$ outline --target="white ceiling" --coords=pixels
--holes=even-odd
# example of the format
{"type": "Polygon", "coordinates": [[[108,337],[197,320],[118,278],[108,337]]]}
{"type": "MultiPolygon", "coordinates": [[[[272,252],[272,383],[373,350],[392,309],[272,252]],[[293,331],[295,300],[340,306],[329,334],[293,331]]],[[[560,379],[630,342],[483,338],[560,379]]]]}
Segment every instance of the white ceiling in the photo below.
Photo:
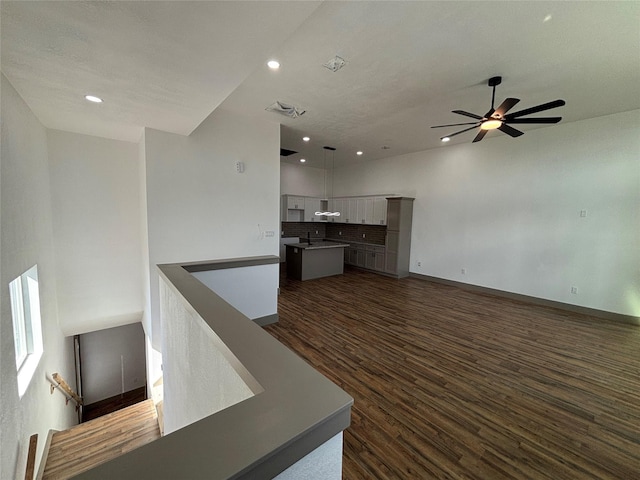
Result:
{"type": "MultiPolygon", "coordinates": [[[[454,108],[482,114],[490,107],[491,89],[485,85],[489,76],[503,75],[503,83],[496,90],[496,104],[508,96],[522,99],[512,112],[562,97],[568,105],[541,115],[560,115],[568,122],[640,108],[640,2],[543,2],[539,1],[411,2],[46,2],[1,2],[2,71],[46,127],[137,142],[144,126],[188,136],[216,107],[282,123],[281,146],[301,152],[283,161],[297,162],[302,155],[309,160],[306,165],[323,166],[323,144],[336,147],[336,165],[391,156],[473,140],[474,131],[456,136],[446,145],[438,139],[458,129],[429,129],[431,125],[466,122],[467,118],[451,113],[454,108]],[[264,110],[277,99],[307,110],[303,116],[293,120],[264,110]],[[336,74],[321,66],[337,54],[348,63],[336,74]],[[106,99],[102,105],[88,104],[82,97],[90,92],[106,99]],[[269,71],[264,62],[275,57],[283,64],[279,71],[269,71]],[[313,138],[307,145],[300,140],[303,134],[313,138]],[[355,150],[366,152],[357,158],[355,150]]],[[[517,128],[526,131],[540,126],[523,124],[517,128]]],[[[485,141],[502,132],[490,132],[485,141]]]]}

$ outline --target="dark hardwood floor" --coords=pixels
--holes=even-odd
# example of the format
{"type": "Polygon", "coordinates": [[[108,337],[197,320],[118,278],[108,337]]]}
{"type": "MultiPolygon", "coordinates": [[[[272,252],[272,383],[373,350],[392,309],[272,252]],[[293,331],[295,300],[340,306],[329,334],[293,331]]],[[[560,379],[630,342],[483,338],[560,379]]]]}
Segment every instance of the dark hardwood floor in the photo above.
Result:
{"type": "Polygon", "coordinates": [[[631,479],[640,479],[640,327],[621,324],[411,278],[397,280],[355,269],[347,269],[345,275],[304,282],[282,279],[279,303],[279,323],[264,328],[355,398],[351,425],[344,435],[343,477],[347,480],[364,479],[631,479]]]}
{"type": "Polygon", "coordinates": [[[120,395],[118,395],[87,405],[83,406],[83,423],[114,412],[146,400],[146,387],[143,386],[120,395]]]}

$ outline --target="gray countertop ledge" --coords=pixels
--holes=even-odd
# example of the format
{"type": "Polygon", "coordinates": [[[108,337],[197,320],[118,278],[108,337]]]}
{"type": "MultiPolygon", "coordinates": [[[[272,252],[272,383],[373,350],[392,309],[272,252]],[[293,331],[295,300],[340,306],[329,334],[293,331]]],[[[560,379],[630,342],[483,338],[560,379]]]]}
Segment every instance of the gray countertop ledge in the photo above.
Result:
{"type": "Polygon", "coordinates": [[[288,247],[293,247],[302,249],[307,250],[324,249],[331,248],[348,248],[350,244],[331,241],[324,241],[320,240],[314,241],[312,240],[310,244],[306,242],[294,243],[285,245],[288,247]]]}
{"type": "Polygon", "coordinates": [[[187,306],[203,318],[229,350],[232,362],[239,362],[265,390],[261,393],[196,422],[157,440],[75,477],[82,479],[179,479],[261,479],[272,478],[348,427],[353,398],[314,369],[257,325],[232,307],[188,272],[197,269],[231,268],[227,265],[249,266],[253,264],[277,263],[278,257],[267,256],[158,266],[160,276],[174,292],[183,298],[187,306]]]}

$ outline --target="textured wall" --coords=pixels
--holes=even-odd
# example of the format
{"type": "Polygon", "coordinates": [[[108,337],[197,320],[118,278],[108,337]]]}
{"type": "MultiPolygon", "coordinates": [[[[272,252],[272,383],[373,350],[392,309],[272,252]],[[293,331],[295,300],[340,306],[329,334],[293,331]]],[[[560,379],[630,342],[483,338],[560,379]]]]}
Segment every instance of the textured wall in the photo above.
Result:
{"type": "Polygon", "coordinates": [[[30,434],[38,433],[39,438],[37,458],[39,462],[49,428],[63,430],[76,423],[77,419],[72,403],[65,407],[64,397],[58,392],[50,393],[45,374],[59,372],[73,387],[75,383],[72,338],[65,338],[58,324],[55,264],[46,131],[4,76],[1,76],[2,129],[1,154],[1,286],[0,367],[2,386],[0,392],[0,479],[23,478],[30,434]],[[8,283],[37,263],[38,271],[44,352],[30,384],[21,399],[18,394],[12,323],[8,283]]]}
{"type": "MultiPolygon", "coordinates": [[[[160,287],[162,318],[162,343],[164,374],[164,427],[165,435],[248,398],[254,395],[235,370],[227,356],[230,352],[201,317],[194,313],[192,308],[187,309],[183,299],[176,294],[160,279],[160,287]]],[[[243,368],[236,359],[234,363],[237,368],[243,368]]]]}
{"type": "MultiPolygon", "coordinates": [[[[157,347],[160,330],[158,310],[158,276],[155,264],[279,254],[278,236],[268,237],[261,234],[265,231],[278,231],[280,198],[279,187],[279,124],[260,121],[217,110],[188,137],[184,137],[148,129],[145,132],[145,150],[151,316],[153,344],[157,347]],[[245,162],[245,171],[241,174],[236,172],[236,161],[245,162]]],[[[271,283],[277,287],[278,279],[276,274],[271,283]]]]}
{"type": "Polygon", "coordinates": [[[140,321],[143,309],[142,284],[139,166],[138,161],[138,148],[137,144],[65,132],[49,130],[48,136],[53,214],[54,237],[57,265],[58,302],[61,328],[68,336],[140,321]]]}

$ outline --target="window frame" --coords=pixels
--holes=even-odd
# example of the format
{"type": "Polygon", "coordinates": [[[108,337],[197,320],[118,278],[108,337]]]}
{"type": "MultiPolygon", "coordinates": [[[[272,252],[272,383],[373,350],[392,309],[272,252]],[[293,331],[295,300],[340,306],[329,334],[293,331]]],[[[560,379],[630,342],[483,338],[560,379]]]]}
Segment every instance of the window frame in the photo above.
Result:
{"type": "Polygon", "coordinates": [[[9,283],[11,310],[14,339],[14,346],[19,396],[23,397],[43,354],[42,326],[39,293],[39,286],[37,265],[35,265],[9,283]]]}

